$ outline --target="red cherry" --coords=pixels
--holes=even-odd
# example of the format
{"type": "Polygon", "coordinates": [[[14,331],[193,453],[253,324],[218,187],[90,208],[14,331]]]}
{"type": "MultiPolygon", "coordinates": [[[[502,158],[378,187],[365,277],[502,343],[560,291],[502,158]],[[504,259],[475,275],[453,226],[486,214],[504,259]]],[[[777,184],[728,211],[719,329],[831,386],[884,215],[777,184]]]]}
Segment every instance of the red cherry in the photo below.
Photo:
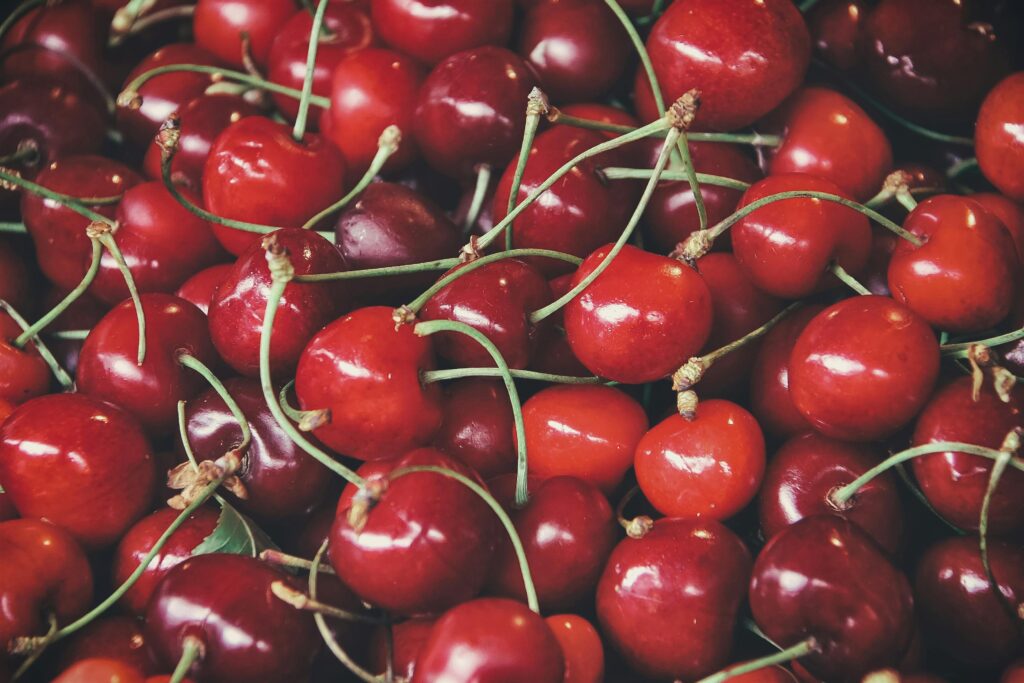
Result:
{"type": "Polygon", "coordinates": [[[598,586],[597,613],[604,635],[634,669],[649,677],[696,679],[715,671],[727,662],[743,592],[749,578],[751,561],[748,551],[738,537],[719,523],[711,520],[697,521],[667,518],[658,520],[642,539],[623,539],[612,553],[598,586]]]}
{"type": "Polygon", "coordinates": [[[513,0],[371,0],[373,25],[382,38],[395,49],[410,55],[423,62],[433,65],[458,52],[486,45],[503,45],[507,43],[512,26],[513,14],[513,0]]]}
{"type": "Polygon", "coordinates": [[[565,665],[559,643],[544,620],[520,602],[501,598],[481,598],[458,605],[447,612],[436,622],[418,657],[412,683],[451,680],[470,680],[482,683],[500,683],[504,681],[530,681],[534,683],[562,683],[565,665]]]}
{"type": "MultiPolygon", "coordinates": [[[[777,201],[756,210],[737,223],[732,229],[732,245],[738,262],[755,286],[773,295],[785,298],[801,298],[835,284],[836,280],[827,270],[832,263],[837,263],[850,273],[857,273],[866,266],[871,244],[871,231],[866,217],[853,210],[835,203],[816,199],[797,198],[777,201]]],[[[768,177],[754,184],[744,195],[739,207],[781,192],[809,190],[849,197],[839,186],[825,179],[805,174],[782,174],[768,177]]]]}
{"type": "Polygon", "coordinates": [[[979,165],[986,178],[1004,194],[1016,201],[1024,201],[1024,111],[1024,72],[1018,72],[1007,77],[992,89],[986,97],[978,114],[975,130],[975,146],[979,165]]]}
{"type": "MultiPolygon", "coordinates": [[[[702,278],[691,268],[675,260],[645,252],[627,244],[602,274],[564,309],[566,331],[573,352],[590,371],[599,376],[624,383],[642,383],[659,379],[671,373],[699,351],[709,336],[712,317],[711,295],[702,278]]],[[[610,249],[610,245],[599,249],[586,258],[573,276],[573,285],[577,284],[604,260],[610,249]]]]}
{"type": "Polygon", "coordinates": [[[571,476],[587,481],[609,495],[617,488],[632,464],[634,449],[648,428],[647,417],[639,403],[625,393],[611,387],[582,385],[555,385],[539,391],[522,405],[530,475],[542,481],[557,476],[571,476]]]}
{"type": "Polygon", "coordinates": [[[80,661],[64,671],[61,675],[54,679],[53,683],[145,683],[145,675],[140,669],[128,663],[114,659],[99,657],[94,657],[80,661]]]}
{"type": "Polygon", "coordinates": [[[81,394],[53,394],[33,399],[19,406],[0,428],[0,481],[22,517],[43,518],[67,530],[88,549],[98,549],[112,544],[149,508],[156,476],[156,466],[148,443],[140,425],[125,411],[81,394]]]}
{"type": "Polygon", "coordinates": [[[210,51],[226,63],[237,68],[243,67],[243,52],[242,33],[247,34],[250,40],[251,56],[258,66],[266,66],[273,40],[283,25],[296,11],[295,4],[290,0],[200,0],[197,4],[193,19],[193,29],[197,45],[210,51]]]}
{"type": "Polygon", "coordinates": [[[466,464],[486,479],[502,474],[514,472],[516,465],[516,451],[513,440],[514,423],[512,410],[506,389],[500,380],[480,378],[466,378],[446,383],[442,401],[443,419],[433,443],[442,451],[466,464]]]}
{"type": "MultiPolygon", "coordinates": [[[[77,299],[54,320],[44,331],[44,339],[62,367],[72,376],[77,372],[78,361],[84,340],[46,339],[46,333],[71,330],[89,330],[101,320],[109,309],[87,293],[82,296],[77,299]]],[[[52,308],[65,298],[67,292],[51,287],[43,299],[44,305],[48,308],[52,308]]]]}
{"type": "Polygon", "coordinates": [[[20,239],[7,239],[0,236],[0,298],[19,310],[27,310],[35,300],[34,288],[34,260],[26,256],[27,249],[23,249],[22,245],[27,246],[27,241],[20,239]]]}
{"type": "Polygon", "coordinates": [[[1019,659],[1007,667],[1000,679],[1000,683],[1024,683],[1024,660],[1019,659]]]}
{"type": "Polygon", "coordinates": [[[227,280],[233,268],[233,264],[218,264],[206,268],[197,272],[182,283],[174,295],[189,302],[201,310],[204,314],[208,314],[210,306],[221,284],[227,280]]]}
{"type": "Polygon", "coordinates": [[[585,619],[574,614],[563,614],[546,617],[545,621],[559,643],[565,662],[564,683],[603,683],[605,674],[603,646],[600,637],[592,624],[585,619]]]}
{"type": "MultiPolygon", "coordinates": [[[[149,651],[143,631],[142,620],[128,616],[109,616],[98,618],[70,636],[61,643],[58,659],[60,669],[64,670],[82,661],[97,658],[116,660],[145,674],[155,673],[156,667],[149,651]]],[[[91,683],[88,679],[83,683],[91,683]]]]}
{"type": "MultiPolygon", "coordinates": [[[[414,674],[416,660],[423,645],[427,640],[435,621],[434,619],[421,617],[407,620],[391,626],[393,675],[411,681],[414,674]]],[[[382,628],[374,632],[370,647],[370,671],[382,675],[387,669],[387,652],[386,637],[382,628]]]]}
{"type": "MultiPolygon", "coordinates": [[[[785,0],[680,0],[670,5],[654,25],[646,44],[666,102],[670,103],[694,86],[701,91],[701,108],[694,125],[705,130],[730,130],[747,126],[773,109],[797,88],[803,78],[810,58],[810,39],[802,16],[793,4],[785,0]]],[[[661,114],[655,110],[645,72],[640,68],[636,80],[636,101],[640,119],[652,121],[661,114]]]]}
{"type": "Polygon", "coordinates": [[[815,5],[806,15],[815,53],[829,65],[842,71],[849,71],[860,65],[861,57],[858,48],[869,7],[865,0],[826,0],[815,5]]]}
{"type": "MultiPolygon", "coordinates": [[[[3,492],[0,496],[0,522],[18,518],[18,514],[11,501],[9,495],[3,492]]],[[[15,406],[0,398],[0,423],[8,417],[13,411],[15,406]]]]}
{"type": "Polygon", "coordinates": [[[14,404],[21,403],[29,399],[46,393],[49,389],[51,381],[50,368],[30,343],[23,349],[15,347],[12,342],[21,334],[22,328],[6,313],[0,310],[0,398],[14,404]]]}
{"type": "Polygon", "coordinates": [[[970,195],[969,198],[982,205],[997,217],[1013,238],[1019,262],[1024,263],[1024,207],[1002,195],[995,193],[976,193],[970,195]]]}
{"type": "Polygon", "coordinates": [[[790,357],[789,376],[791,397],[798,410],[818,431],[830,437],[853,441],[870,441],[889,436],[912,419],[925,404],[937,377],[939,362],[938,344],[930,327],[913,312],[891,299],[869,295],[844,300],[826,309],[810,321],[797,340],[790,357]]]}

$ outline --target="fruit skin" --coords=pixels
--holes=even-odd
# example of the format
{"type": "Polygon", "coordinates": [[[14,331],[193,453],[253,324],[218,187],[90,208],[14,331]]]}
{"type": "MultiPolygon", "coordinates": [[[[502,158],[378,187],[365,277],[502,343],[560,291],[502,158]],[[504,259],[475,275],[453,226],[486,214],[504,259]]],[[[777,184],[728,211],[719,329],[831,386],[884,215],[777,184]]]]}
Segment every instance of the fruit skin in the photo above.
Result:
{"type": "Polygon", "coordinates": [[[832,681],[859,681],[864,673],[897,663],[909,644],[913,629],[913,601],[909,583],[904,575],[889,562],[868,535],[852,522],[833,515],[818,515],[806,518],[790,526],[768,542],[755,561],[749,592],[749,599],[755,621],[764,632],[783,647],[789,647],[810,636],[816,640],[815,651],[800,660],[813,675],[832,681]]]}
{"type": "MultiPolygon", "coordinates": [[[[436,620],[432,618],[423,617],[410,619],[391,626],[393,646],[391,657],[394,675],[403,677],[407,680],[411,680],[415,670],[416,659],[423,645],[426,641],[436,620]]],[[[387,669],[387,653],[386,637],[383,628],[378,628],[374,632],[370,645],[369,658],[369,671],[378,674],[384,674],[387,669]]]]}
{"type": "Polygon", "coordinates": [[[986,178],[1004,194],[1018,202],[1024,202],[1024,112],[1024,72],[1017,72],[1007,77],[988,93],[979,112],[975,129],[975,147],[979,165],[986,178]]]}
{"type": "Polygon", "coordinates": [[[460,680],[482,683],[500,683],[504,681],[530,681],[534,683],[562,683],[564,673],[564,661],[559,643],[545,621],[520,602],[502,598],[480,598],[459,605],[446,612],[434,625],[418,656],[412,683],[429,683],[460,680]]]}
{"type": "Polygon", "coordinates": [[[19,513],[26,518],[43,518],[67,530],[88,550],[100,549],[117,541],[130,526],[149,509],[156,477],[156,465],[143,430],[130,414],[114,406],[81,394],[50,394],[24,403],[0,426],[0,480],[19,513]]]}
{"type": "Polygon", "coordinates": [[[508,393],[501,379],[470,377],[444,383],[442,404],[443,420],[434,439],[434,445],[443,452],[469,466],[486,480],[498,475],[516,471],[516,452],[513,439],[514,420],[508,393]]]}
{"type": "Polygon", "coordinates": [[[383,39],[397,50],[410,55],[422,62],[433,65],[458,52],[486,45],[503,45],[507,43],[512,26],[513,14],[513,0],[372,0],[370,5],[374,27],[383,39]]]}
{"type": "Polygon", "coordinates": [[[1000,194],[993,192],[991,193],[976,193],[969,195],[969,198],[982,205],[997,217],[1013,238],[1019,262],[1024,263],[1024,206],[1000,194]]]}
{"type": "Polygon", "coordinates": [[[930,396],[939,370],[939,348],[932,329],[913,312],[887,297],[864,295],[841,301],[818,314],[801,333],[791,353],[789,367],[790,394],[797,408],[816,430],[827,436],[850,441],[872,441],[891,435],[916,416],[930,396]]]}
{"type": "Polygon", "coordinates": [[[30,341],[22,350],[14,346],[13,342],[22,332],[21,327],[5,312],[0,309],[0,399],[16,404],[45,393],[49,390],[51,379],[50,369],[30,341]]]}
{"type": "Polygon", "coordinates": [[[545,620],[561,647],[565,663],[565,672],[564,683],[603,683],[605,676],[604,649],[598,632],[589,621],[574,614],[549,615],[545,620]]]}
{"type": "Polygon", "coordinates": [[[225,281],[233,268],[233,264],[216,264],[197,272],[184,282],[175,292],[176,296],[190,302],[207,315],[211,304],[221,283],[225,281]]]}
{"type": "Polygon", "coordinates": [[[145,683],[144,674],[137,668],[127,663],[114,659],[96,657],[79,661],[66,670],[52,682],[55,683],[145,683]]]}
{"type": "Polygon", "coordinates": [[[196,44],[207,49],[233,68],[244,68],[242,32],[249,34],[251,56],[257,65],[266,66],[273,40],[283,24],[297,11],[292,0],[201,0],[197,3],[193,21],[193,28],[196,44]]]}
{"type": "Polygon", "coordinates": [[[57,658],[57,669],[63,670],[80,661],[95,658],[113,659],[134,667],[144,674],[155,674],[158,670],[150,651],[143,632],[144,625],[141,619],[133,616],[101,616],[61,642],[57,658]]]}

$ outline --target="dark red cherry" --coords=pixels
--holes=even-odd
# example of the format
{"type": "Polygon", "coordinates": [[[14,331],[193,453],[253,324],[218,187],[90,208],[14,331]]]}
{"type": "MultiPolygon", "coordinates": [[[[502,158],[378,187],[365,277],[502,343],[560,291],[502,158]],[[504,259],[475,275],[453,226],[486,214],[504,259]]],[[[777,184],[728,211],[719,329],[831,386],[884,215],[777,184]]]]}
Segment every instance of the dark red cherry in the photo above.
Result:
{"type": "Polygon", "coordinates": [[[831,66],[842,71],[849,71],[860,65],[861,58],[858,48],[865,21],[870,10],[870,3],[865,0],[825,0],[813,6],[806,16],[815,54],[831,66]]]}
{"type": "Polygon", "coordinates": [[[434,440],[436,447],[469,466],[486,479],[502,474],[514,472],[516,465],[516,452],[513,440],[514,423],[512,410],[506,389],[500,379],[466,378],[445,383],[442,401],[443,419],[434,440]]]}
{"type": "Polygon", "coordinates": [[[61,643],[57,660],[61,671],[85,660],[99,658],[118,661],[145,674],[156,673],[157,669],[150,653],[143,631],[143,624],[141,620],[132,616],[106,616],[97,619],[73,634],[61,643]]]}
{"type": "Polygon", "coordinates": [[[997,217],[1013,238],[1019,262],[1024,263],[1024,206],[998,193],[973,193],[969,198],[982,205],[997,217]]]}
{"type": "Polygon", "coordinates": [[[435,367],[431,340],[414,335],[412,326],[402,325],[397,330],[388,307],[360,308],[327,325],[307,345],[300,358],[294,387],[303,410],[330,409],[332,419],[313,433],[329,447],[342,454],[364,460],[398,456],[410,449],[430,442],[441,423],[440,388],[435,384],[421,385],[420,374],[435,367]]]}
{"type": "Polygon", "coordinates": [[[20,311],[28,312],[36,300],[35,285],[35,272],[33,259],[27,257],[28,250],[21,247],[27,247],[27,241],[19,238],[9,238],[0,236],[0,298],[20,311]]]}
{"type": "Polygon", "coordinates": [[[727,663],[744,588],[749,580],[751,563],[749,553],[739,538],[720,523],[711,520],[699,521],[666,518],[657,521],[649,532],[641,539],[627,538],[621,541],[612,553],[599,583],[596,608],[604,636],[635,670],[649,677],[696,679],[713,672],[727,663]]]}
{"type": "MultiPolygon", "coordinates": [[[[693,125],[703,130],[730,130],[747,126],[776,107],[802,82],[810,57],[810,38],[802,16],[789,0],[679,0],[668,7],[653,27],[646,44],[667,105],[693,87],[701,90],[701,108],[693,125]]],[[[648,122],[657,118],[645,72],[639,68],[636,80],[636,104],[641,119],[648,122]]]]}
{"type": "MultiPolygon", "coordinates": [[[[3,645],[5,657],[8,643],[15,637],[41,635],[46,632],[46,616],[52,613],[61,624],[66,624],[83,614],[91,604],[93,589],[92,574],[88,560],[76,540],[64,530],[45,521],[30,519],[16,519],[0,523],[0,549],[5,560],[0,565],[0,603],[4,604],[0,617],[0,641],[3,645]]],[[[4,478],[5,486],[11,486],[10,479],[4,478]]]]}
{"type": "Polygon", "coordinates": [[[146,321],[146,360],[139,366],[137,359],[139,333],[136,310],[132,300],[126,300],[111,310],[91,331],[82,348],[76,375],[77,388],[79,392],[117,405],[134,415],[149,432],[155,435],[169,433],[177,423],[177,401],[190,399],[204,389],[206,382],[198,373],[181,365],[178,360],[181,353],[188,353],[209,367],[217,364],[217,356],[209,337],[206,317],[191,304],[171,294],[143,294],[141,299],[146,321]]]}
{"type": "Polygon", "coordinates": [[[831,502],[830,495],[837,489],[849,484],[879,462],[883,453],[869,446],[838,441],[812,432],[792,438],[782,445],[769,462],[759,496],[758,506],[760,522],[765,538],[770,539],[789,526],[805,518],[820,514],[838,514],[855,523],[871,536],[885,551],[894,556],[899,552],[903,536],[904,519],[895,476],[891,471],[878,476],[858,490],[857,494],[841,509],[831,502]]]}
{"type": "Polygon", "coordinates": [[[233,264],[217,264],[206,268],[197,272],[182,283],[175,293],[178,297],[190,302],[206,314],[222,282],[226,281],[232,271],[233,264]]]}
{"type": "Polygon", "coordinates": [[[467,467],[433,449],[422,448],[390,460],[366,463],[358,473],[373,484],[385,488],[366,514],[360,530],[353,527],[349,512],[357,489],[349,484],[339,501],[335,520],[330,533],[329,559],[340,579],[365,601],[392,612],[409,615],[437,613],[472,598],[480,592],[491,564],[497,535],[502,532],[493,513],[473,491],[451,478],[432,472],[413,473],[388,481],[391,473],[411,466],[438,466],[478,479],[467,467]]]}
{"type": "MultiPolygon", "coordinates": [[[[998,449],[1009,431],[1024,426],[1024,389],[1014,388],[1007,402],[1000,400],[990,385],[983,386],[975,401],[972,395],[972,383],[970,377],[961,377],[936,392],[922,411],[914,431],[914,445],[943,441],[963,442],[998,449]]],[[[929,502],[944,517],[957,526],[973,530],[978,529],[982,502],[990,479],[993,461],[963,452],[943,452],[917,457],[912,462],[915,476],[929,502]]],[[[1003,535],[1024,527],[1024,502],[1017,493],[1024,484],[1024,473],[1008,468],[992,496],[988,528],[990,533],[1003,535]]]]}
{"type": "Polygon", "coordinates": [[[986,97],[978,114],[975,130],[975,147],[979,165],[985,177],[1004,194],[1018,202],[1024,202],[1024,121],[1024,72],[1018,72],[1007,77],[991,90],[986,97]]]}
{"type": "MultiPolygon", "coordinates": [[[[211,339],[221,357],[236,371],[247,376],[259,376],[259,347],[267,301],[272,282],[264,245],[270,240],[287,250],[296,275],[337,272],[347,270],[346,261],[330,242],[311,230],[292,228],[279,230],[252,243],[233,265],[230,272],[221,282],[209,306],[209,324],[211,339]]],[[[307,283],[290,281],[286,286],[275,318],[270,347],[270,370],[273,377],[281,377],[292,372],[304,347],[317,331],[348,308],[347,287],[339,280],[307,283]]]]}
{"type": "MultiPolygon", "coordinates": [[[[261,116],[250,116],[233,123],[217,137],[206,161],[202,178],[203,196],[207,209],[218,216],[265,225],[297,228],[342,196],[346,180],[345,162],[340,152],[323,136],[308,132],[300,143],[295,141],[288,126],[261,116]]],[[[233,254],[240,254],[259,240],[260,235],[218,225],[213,229],[221,243],[233,254]]]]}
{"type": "MultiPolygon", "coordinates": [[[[798,198],[776,201],[764,206],[745,217],[732,228],[732,245],[738,262],[755,286],[773,295],[785,298],[802,298],[814,292],[835,285],[838,281],[827,271],[831,264],[837,263],[850,273],[857,273],[866,266],[871,244],[871,232],[867,218],[853,210],[835,203],[817,199],[798,198]]],[[[770,176],[754,184],[744,195],[739,207],[781,192],[808,190],[838,195],[848,199],[849,195],[833,182],[811,175],[792,173],[770,176]]]]}
{"type": "Polygon", "coordinates": [[[432,167],[449,176],[458,178],[472,175],[477,164],[488,164],[498,169],[509,163],[520,149],[525,122],[527,98],[535,83],[529,67],[519,56],[504,48],[487,46],[453,54],[433,68],[419,92],[413,123],[416,141],[424,158],[432,167]]]}
{"type": "MultiPolygon", "coordinates": [[[[699,351],[709,336],[712,319],[711,297],[707,285],[693,269],[675,260],[649,253],[627,244],[597,279],[564,308],[565,327],[573,352],[590,371],[599,376],[624,383],[642,383],[659,379],[671,373],[699,351]]],[[[573,276],[573,285],[577,284],[604,260],[610,249],[609,245],[599,249],[586,258],[573,276]]]]}
{"type": "Polygon", "coordinates": [[[382,39],[397,50],[410,55],[423,62],[433,65],[458,52],[487,45],[503,46],[507,43],[512,28],[513,12],[513,0],[371,0],[373,25],[382,39]]]}
{"type": "Polygon", "coordinates": [[[1017,544],[1001,541],[990,541],[988,545],[989,566],[1002,595],[994,593],[980,555],[977,540],[969,536],[944,539],[930,547],[918,564],[915,582],[915,597],[922,616],[922,621],[934,645],[959,661],[981,668],[1003,666],[1024,648],[1024,639],[1019,628],[1019,618],[1013,618],[1012,610],[1024,602],[1024,550],[1017,544]]]}
{"type": "MultiPolygon", "coordinates": [[[[436,619],[422,617],[406,620],[391,626],[392,650],[391,661],[394,675],[408,680],[412,679],[415,669],[416,660],[423,645],[427,640],[436,619]]],[[[376,629],[370,644],[369,660],[369,671],[382,675],[387,669],[387,651],[386,638],[383,629],[376,629]]]]}
{"type": "Polygon", "coordinates": [[[764,633],[785,648],[811,636],[815,641],[814,651],[799,660],[814,676],[837,681],[858,681],[865,673],[897,663],[909,644],[913,629],[913,602],[909,583],[904,575],[892,565],[872,539],[855,523],[834,515],[819,515],[806,518],[788,527],[769,541],[755,561],[748,595],[755,620],[764,633]]]}
{"type": "Polygon", "coordinates": [[[561,683],[564,679],[564,661],[559,643],[543,619],[520,602],[502,598],[481,598],[464,603],[449,610],[436,622],[418,657],[412,683],[426,683],[450,680],[469,680],[481,683],[500,683],[504,681],[530,681],[534,683],[561,683]]]}
{"type": "MultiPolygon", "coordinates": [[[[569,609],[592,596],[604,566],[618,538],[614,512],[605,496],[591,484],[577,478],[560,476],[531,484],[529,501],[523,508],[514,506],[515,475],[508,473],[488,483],[497,498],[509,513],[522,542],[542,612],[548,612],[569,609]]],[[[519,564],[511,543],[506,537],[499,540],[487,586],[487,592],[526,601],[526,595],[519,564]]]]}
{"type": "Polygon", "coordinates": [[[193,29],[196,45],[208,50],[229,65],[236,68],[243,68],[243,33],[249,36],[251,58],[260,66],[266,65],[274,38],[288,19],[296,12],[296,5],[290,0],[200,0],[197,4],[193,19],[193,29]]]}
{"type": "Polygon", "coordinates": [[[563,614],[546,617],[545,621],[558,641],[565,661],[565,672],[564,683],[603,683],[605,671],[603,644],[597,631],[589,621],[574,614],[563,614]]]}
{"type": "Polygon", "coordinates": [[[140,668],[124,661],[103,657],[95,656],[80,661],[70,666],[54,679],[54,683],[145,683],[145,675],[140,668]]]}
{"type": "Polygon", "coordinates": [[[175,667],[187,638],[197,638],[202,645],[202,655],[189,670],[197,680],[256,683],[303,679],[307,674],[320,641],[310,615],[283,602],[271,592],[271,583],[293,583],[293,578],[250,557],[225,554],[212,554],[193,557],[175,566],[157,585],[146,611],[146,635],[160,663],[167,668],[175,667]]]}
{"type": "Polygon", "coordinates": [[[938,343],[930,327],[913,312],[889,298],[867,295],[844,300],[826,309],[809,322],[794,345],[789,362],[790,394],[798,410],[816,429],[827,436],[852,441],[870,441],[889,436],[916,416],[928,399],[937,377],[939,362],[938,343]]]}
{"type": "Polygon", "coordinates": [[[21,517],[43,518],[67,530],[88,550],[112,545],[149,508],[156,478],[156,465],[144,432],[132,416],[116,407],[81,394],[54,394],[33,399],[19,406],[0,427],[0,480],[21,517]]]}
{"type": "Polygon", "coordinates": [[[31,342],[23,348],[14,347],[13,342],[21,333],[22,329],[6,312],[0,311],[0,398],[16,405],[37,396],[47,393],[51,383],[50,369],[31,342]]]}
{"type": "MultiPolygon", "coordinates": [[[[11,501],[10,496],[5,493],[0,493],[0,522],[18,518],[18,514],[11,501]]],[[[0,423],[8,417],[13,411],[15,406],[5,400],[0,399],[0,423]]]]}

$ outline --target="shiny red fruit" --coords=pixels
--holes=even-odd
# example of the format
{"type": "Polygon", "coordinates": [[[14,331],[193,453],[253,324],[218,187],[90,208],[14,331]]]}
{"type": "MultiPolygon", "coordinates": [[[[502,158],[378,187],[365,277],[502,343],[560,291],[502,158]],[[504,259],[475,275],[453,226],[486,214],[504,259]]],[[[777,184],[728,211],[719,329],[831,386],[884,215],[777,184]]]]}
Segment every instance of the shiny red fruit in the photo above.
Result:
{"type": "Polygon", "coordinates": [[[13,342],[22,332],[21,327],[6,313],[0,310],[0,398],[14,404],[19,404],[31,398],[44,394],[49,390],[51,381],[50,369],[31,343],[22,348],[14,347],[13,342]]]}
{"type": "Polygon", "coordinates": [[[1019,262],[1024,263],[1024,206],[1000,194],[992,192],[970,194],[969,198],[982,205],[997,217],[1013,238],[1019,262]]]}
{"type": "Polygon", "coordinates": [[[52,683],[145,683],[144,673],[136,667],[124,662],[114,659],[99,657],[95,657],[80,661],[64,671],[52,683]]]}
{"type": "Polygon", "coordinates": [[[193,18],[193,28],[196,44],[208,50],[234,68],[243,68],[243,33],[248,35],[250,55],[257,65],[266,66],[273,40],[283,25],[298,9],[292,0],[199,0],[193,18]]]}
{"type": "Polygon", "coordinates": [[[445,383],[442,401],[443,419],[434,440],[434,445],[442,451],[472,468],[484,479],[489,479],[497,475],[514,472],[516,465],[516,452],[513,440],[514,423],[512,409],[507,391],[501,380],[485,378],[465,378],[445,383]]]}
{"type": "Polygon", "coordinates": [[[217,264],[204,269],[197,272],[182,283],[175,293],[175,296],[190,302],[198,308],[205,314],[209,314],[209,308],[222,282],[226,281],[232,270],[234,264],[217,264]]]}
{"type": "Polygon", "coordinates": [[[602,683],[605,679],[605,668],[603,644],[597,631],[589,621],[574,614],[561,614],[547,617],[546,622],[561,647],[565,663],[565,671],[563,683],[602,683]]]}
{"type": "Polygon", "coordinates": [[[503,45],[507,42],[512,28],[513,12],[513,0],[371,0],[373,24],[383,40],[398,50],[428,64],[435,64],[458,52],[486,45],[503,45]]]}
{"type": "Polygon", "coordinates": [[[1019,72],[1007,77],[988,93],[979,112],[975,129],[975,147],[979,165],[986,178],[1004,194],[1017,201],[1024,201],[1024,72],[1019,72]]]}
{"type": "Polygon", "coordinates": [[[81,661],[96,658],[116,660],[136,669],[144,674],[154,674],[158,669],[149,650],[143,631],[144,626],[142,620],[133,616],[102,616],[93,621],[61,642],[56,660],[61,671],[81,661]]]}
{"type": "MultiPolygon", "coordinates": [[[[411,680],[415,670],[416,660],[423,645],[426,641],[436,620],[432,618],[423,617],[410,619],[390,626],[391,630],[392,648],[391,661],[394,675],[403,677],[407,680],[411,680]]],[[[387,669],[387,651],[386,638],[383,628],[375,631],[370,645],[369,660],[370,658],[369,671],[378,674],[384,674],[387,669]]]]}

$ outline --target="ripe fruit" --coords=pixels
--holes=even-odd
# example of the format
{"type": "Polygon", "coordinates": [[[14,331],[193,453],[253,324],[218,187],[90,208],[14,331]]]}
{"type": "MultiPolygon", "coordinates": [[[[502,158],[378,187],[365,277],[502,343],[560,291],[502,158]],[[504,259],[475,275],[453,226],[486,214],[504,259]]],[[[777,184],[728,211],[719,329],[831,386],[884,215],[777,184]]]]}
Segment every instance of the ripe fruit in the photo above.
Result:
{"type": "Polygon", "coordinates": [[[1021,103],[1024,90],[1024,72],[1018,72],[1005,78],[987,95],[978,115],[975,131],[975,145],[979,165],[986,178],[1003,193],[1018,202],[1024,201],[1024,133],[1020,132],[1024,124],[1024,107],[1021,103]]]}

